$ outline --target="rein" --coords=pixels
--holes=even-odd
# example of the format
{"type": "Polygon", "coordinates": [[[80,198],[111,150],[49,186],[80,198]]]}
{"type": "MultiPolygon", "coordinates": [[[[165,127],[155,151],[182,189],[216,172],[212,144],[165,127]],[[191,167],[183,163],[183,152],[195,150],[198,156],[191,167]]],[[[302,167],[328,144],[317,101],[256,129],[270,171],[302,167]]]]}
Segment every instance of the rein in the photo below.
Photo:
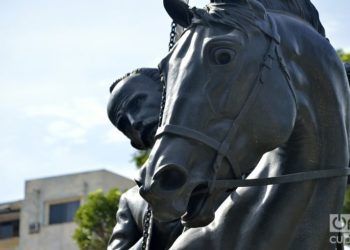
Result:
{"type": "Polygon", "coordinates": [[[215,180],[215,184],[217,189],[223,189],[240,187],[263,186],[281,184],[302,182],[307,181],[323,179],[329,178],[340,177],[350,175],[350,168],[344,168],[342,169],[331,169],[310,171],[298,172],[300,173],[287,174],[275,177],[262,178],[256,179],[248,179],[240,180],[242,179],[230,180],[215,180]]]}
{"type": "Polygon", "coordinates": [[[264,75],[266,71],[270,70],[274,59],[277,59],[282,72],[291,88],[290,83],[290,76],[279,51],[279,42],[276,25],[272,19],[268,16],[270,21],[271,29],[273,33],[269,34],[262,30],[262,32],[271,40],[269,44],[259,71],[257,75],[256,83],[247,98],[238,115],[232,122],[232,124],[226,135],[225,139],[221,142],[198,131],[193,129],[178,125],[168,124],[158,128],[155,138],[158,139],[166,134],[170,134],[193,140],[203,144],[211,148],[217,152],[213,167],[214,171],[213,180],[208,182],[209,193],[212,193],[214,189],[230,189],[238,187],[261,186],[300,182],[329,178],[345,176],[350,175],[350,168],[308,171],[291,174],[280,175],[282,176],[254,179],[244,179],[242,171],[237,162],[233,157],[229,155],[229,151],[231,143],[244,116],[250,109],[253,105],[264,83],[264,75]],[[226,159],[231,167],[237,179],[227,180],[216,180],[216,174],[224,159],[226,159]]]}

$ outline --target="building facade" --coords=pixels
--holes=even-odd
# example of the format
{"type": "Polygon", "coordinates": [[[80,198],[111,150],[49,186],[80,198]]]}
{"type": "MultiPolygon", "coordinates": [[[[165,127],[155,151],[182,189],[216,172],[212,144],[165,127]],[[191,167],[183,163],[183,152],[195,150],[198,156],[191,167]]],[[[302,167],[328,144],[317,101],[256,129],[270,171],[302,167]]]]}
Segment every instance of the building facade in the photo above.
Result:
{"type": "Polygon", "coordinates": [[[31,180],[27,181],[25,187],[25,199],[22,201],[0,205],[0,250],[69,250],[78,250],[77,246],[72,238],[76,225],[73,221],[75,213],[86,197],[88,193],[101,189],[106,192],[112,188],[116,187],[124,191],[135,185],[133,181],[129,179],[105,170],[96,171],[67,175],[31,180]]]}
{"type": "Polygon", "coordinates": [[[18,249],[19,243],[19,237],[20,213],[21,209],[22,201],[15,201],[17,202],[12,202],[4,204],[0,204],[0,250],[14,249],[18,249]]]}

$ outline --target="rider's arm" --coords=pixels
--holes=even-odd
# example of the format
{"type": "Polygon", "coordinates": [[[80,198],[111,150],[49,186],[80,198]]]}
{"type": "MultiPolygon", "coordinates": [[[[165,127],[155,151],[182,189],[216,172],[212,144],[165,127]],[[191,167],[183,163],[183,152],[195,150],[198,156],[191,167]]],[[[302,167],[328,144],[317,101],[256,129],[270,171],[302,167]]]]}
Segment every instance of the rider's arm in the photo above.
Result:
{"type": "Polygon", "coordinates": [[[108,250],[120,250],[129,249],[138,242],[138,241],[142,236],[142,232],[137,224],[137,222],[134,217],[132,211],[130,210],[129,203],[130,201],[128,196],[133,194],[129,192],[127,192],[121,196],[119,204],[119,208],[116,216],[117,218],[117,223],[114,229],[111,237],[109,243],[108,250]]]}

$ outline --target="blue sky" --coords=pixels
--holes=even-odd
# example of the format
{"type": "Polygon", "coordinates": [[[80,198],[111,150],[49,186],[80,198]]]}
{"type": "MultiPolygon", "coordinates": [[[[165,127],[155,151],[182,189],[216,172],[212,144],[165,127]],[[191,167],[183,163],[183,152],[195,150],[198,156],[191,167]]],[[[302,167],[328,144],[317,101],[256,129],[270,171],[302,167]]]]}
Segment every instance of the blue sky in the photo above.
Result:
{"type": "MultiPolygon", "coordinates": [[[[106,104],[109,96],[108,87],[117,78],[132,70],[142,66],[154,67],[167,52],[170,21],[162,7],[162,1],[148,0],[135,1],[107,0],[94,1],[90,0],[58,1],[36,0],[32,1],[18,0],[1,0],[0,5],[0,131],[0,166],[1,170],[0,193],[0,202],[24,198],[24,180],[49,176],[104,168],[131,177],[136,171],[130,160],[134,151],[125,138],[112,127],[106,116],[106,104]]],[[[348,0],[333,1],[317,0],[315,4],[319,9],[322,20],[334,47],[350,51],[349,20],[347,15],[350,5],[348,0]]],[[[203,6],[207,1],[191,1],[191,5],[203,6]]]]}

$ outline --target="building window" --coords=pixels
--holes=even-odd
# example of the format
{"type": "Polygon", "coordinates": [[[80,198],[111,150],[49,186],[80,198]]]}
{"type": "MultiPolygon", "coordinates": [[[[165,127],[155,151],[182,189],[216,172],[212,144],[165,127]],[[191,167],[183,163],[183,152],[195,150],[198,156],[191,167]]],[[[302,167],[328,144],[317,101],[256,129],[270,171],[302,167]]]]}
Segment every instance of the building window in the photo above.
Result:
{"type": "Polygon", "coordinates": [[[80,205],[80,201],[72,201],[70,202],[61,203],[57,204],[53,204],[49,206],[49,224],[55,224],[68,222],[72,222],[74,218],[76,212],[80,205]]]}
{"type": "Polygon", "coordinates": [[[0,225],[0,239],[5,239],[14,237],[18,237],[19,235],[19,220],[15,220],[13,221],[1,222],[0,225]]]}

